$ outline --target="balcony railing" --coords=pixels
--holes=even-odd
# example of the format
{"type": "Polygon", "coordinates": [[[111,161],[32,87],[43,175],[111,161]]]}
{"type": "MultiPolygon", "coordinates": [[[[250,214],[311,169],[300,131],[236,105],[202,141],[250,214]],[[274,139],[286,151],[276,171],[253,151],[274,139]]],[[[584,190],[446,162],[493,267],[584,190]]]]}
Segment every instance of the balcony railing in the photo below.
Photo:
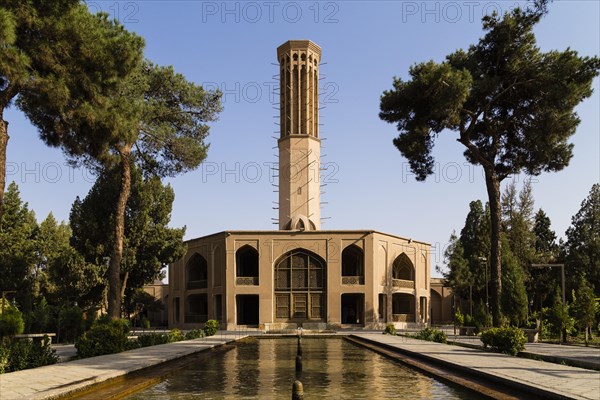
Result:
{"type": "Polygon", "coordinates": [[[196,280],[194,281],[188,281],[187,285],[187,289],[189,290],[194,289],[202,289],[207,288],[207,280],[196,280]]]}
{"type": "Polygon", "coordinates": [[[186,314],[184,317],[184,322],[187,323],[203,323],[207,321],[208,320],[208,316],[207,315],[197,314],[186,314]]]}
{"type": "Polygon", "coordinates": [[[236,284],[242,286],[255,286],[259,285],[259,278],[257,277],[237,277],[236,280],[236,284]]]}
{"type": "Polygon", "coordinates": [[[404,288],[413,289],[414,287],[414,281],[409,280],[397,279],[392,279],[392,284],[394,288],[404,288]]]}
{"type": "Polygon", "coordinates": [[[364,285],[364,276],[342,276],[342,284],[345,285],[364,285]]]}
{"type": "Polygon", "coordinates": [[[392,316],[393,322],[415,322],[415,314],[393,314],[392,316]]]}

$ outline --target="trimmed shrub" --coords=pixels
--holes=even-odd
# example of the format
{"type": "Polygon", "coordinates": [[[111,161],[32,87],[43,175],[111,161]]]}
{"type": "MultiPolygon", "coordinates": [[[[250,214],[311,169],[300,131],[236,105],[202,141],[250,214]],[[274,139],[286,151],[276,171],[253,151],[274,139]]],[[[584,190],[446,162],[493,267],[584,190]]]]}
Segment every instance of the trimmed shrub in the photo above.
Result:
{"type": "Polygon", "coordinates": [[[94,322],[90,330],[86,332],[76,341],[75,346],[80,358],[90,357],[107,354],[111,354],[121,352],[128,348],[128,343],[129,321],[122,319],[113,319],[103,317],[94,322]]]}
{"type": "Polygon", "coordinates": [[[447,338],[444,332],[437,329],[427,327],[414,335],[415,338],[423,340],[436,342],[441,343],[447,343],[447,338]]]}
{"type": "Polygon", "coordinates": [[[85,323],[83,316],[83,312],[78,306],[64,306],[59,308],[58,314],[57,329],[60,325],[60,330],[59,335],[62,342],[66,342],[73,343],[82,333],[84,331],[85,323]]]}
{"type": "Polygon", "coordinates": [[[391,323],[387,324],[383,332],[385,334],[396,335],[396,332],[395,325],[391,323]]]}
{"type": "Polygon", "coordinates": [[[7,336],[12,336],[23,333],[25,324],[23,318],[22,313],[15,307],[9,304],[5,304],[4,312],[0,314],[0,338],[7,336]]]}
{"type": "Polygon", "coordinates": [[[168,335],[168,342],[170,343],[184,340],[184,336],[180,330],[176,328],[172,329],[171,329],[168,335]]]}
{"type": "Polygon", "coordinates": [[[139,335],[137,340],[141,347],[145,347],[169,343],[169,336],[164,334],[154,333],[149,334],[145,334],[140,336],[139,335]]]}
{"type": "Polygon", "coordinates": [[[29,353],[29,357],[27,363],[27,368],[34,368],[42,366],[54,364],[58,362],[59,358],[56,353],[56,350],[51,347],[51,339],[45,334],[42,341],[27,341],[31,346],[29,353]]]}
{"type": "Polygon", "coordinates": [[[188,331],[185,335],[185,340],[189,340],[201,338],[205,337],[205,333],[203,330],[199,329],[194,329],[190,331],[188,331]]]}
{"type": "Polygon", "coordinates": [[[217,320],[211,319],[206,322],[204,326],[203,330],[206,335],[207,336],[211,336],[215,335],[217,331],[219,325],[217,320]]]}
{"type": "Polygon", "coordinates": [[[458,308],[454,315],[454,325],[457,326],[463,326],[465,322],[465,318],[463,314],[461,312],[458,308]]]}
{"type": "Polygon", "coordinates": [[[7,342],[0,344],[0,373],[11,372],[58,363],[58,357],[55,350],[51,346],[51,342],[47,335],[42,341],[18,340],[7,342]]]}
{"type": "Polygon", "coordinates": [[[482,333],[481,338],[485,348],[489,347],[494,351],[516,356],[520,351],[524,350],[527,339],[523,331],[516,327],[502,327],[500,328],[492,328],[482,333]]]}

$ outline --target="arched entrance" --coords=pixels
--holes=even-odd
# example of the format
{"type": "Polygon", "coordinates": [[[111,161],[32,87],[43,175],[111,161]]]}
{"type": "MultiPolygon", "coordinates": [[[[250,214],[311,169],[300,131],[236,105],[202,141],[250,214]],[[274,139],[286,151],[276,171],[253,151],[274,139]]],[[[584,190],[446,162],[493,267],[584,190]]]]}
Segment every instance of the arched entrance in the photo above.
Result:
{"type": "Polygon", "coordinates": [[[324,321],[326,317],[326,262],[317,255],[307,250],[297,249],[285,254],[274,265],[275,289],[274,298],[275,320],[281,322],[324,321]]]}

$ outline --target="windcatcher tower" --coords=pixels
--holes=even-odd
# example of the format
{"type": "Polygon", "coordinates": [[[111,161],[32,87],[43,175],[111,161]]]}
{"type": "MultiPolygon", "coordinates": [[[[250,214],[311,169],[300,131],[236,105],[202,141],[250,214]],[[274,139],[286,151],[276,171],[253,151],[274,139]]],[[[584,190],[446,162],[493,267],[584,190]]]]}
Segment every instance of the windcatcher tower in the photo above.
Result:
{"type": "Polygon", "coordinates": [[[280,137],[278,141],[279,155],[279,230],[320,230],[320,142],[318,130],[319,125],[318,110],[319,112],[318,97],[319,67],[321,55],[321,48],[309,40],[291,40],[278,47],[277,54],[280,67],[280,137]]]}

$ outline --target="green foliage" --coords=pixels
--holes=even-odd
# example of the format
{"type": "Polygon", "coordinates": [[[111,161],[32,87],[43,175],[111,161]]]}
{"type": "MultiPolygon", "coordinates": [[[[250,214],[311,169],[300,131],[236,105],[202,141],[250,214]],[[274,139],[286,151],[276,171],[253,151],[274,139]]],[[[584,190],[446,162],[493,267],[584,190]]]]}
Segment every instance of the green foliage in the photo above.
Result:
{"type": "Polygon", "coordinates": [[[432,328],[427,327],[414,335],[415,338],[422,340],[431,341],[439,343],[447,343],[447,339],[446,334],[442,331],[432,328]]]}
{"type": "MultiPolygon", "coordinates": [[[[4,311],[0,315],[0,338],[13,336],[19,334],[23,333],[25,324],[23,319],[22,314],[17,308],[4,301],[4,311]]],[[[0,302],[2,302],[1,298],[0,302]]]]}
{"type": "Polygon", "coordinates": [[[54,364],[58,362],[58,357],[55,350],[51,347],[51,343],[48,336],[44,336],[43,340],[39,341],[24,340],[6,341],[0,342],[0,373],[11,372],[48,365],[54,364]]]}
{"type": "Polygon", "coordinates": [[[218,330],[219,326],[218,321],[212,319],[207,321],[206,321],[204,325],[203,330],[205,332],[206,336],[211,336],[215,335],[218,330]]]}
{"type": "MultiPolygon", "coordinates": [[[[71,42],[65,37],[60,39],[56,32],[64,15],[80,3],[76,0],[47,1],[3,1],[0,10],[0,141],[1,145],[0,152],[2,161],[0,165],[0,215],[2,212],[6,173],[5,157],[8,138],[8,125],[3,118],[5,110],[14,104],[14,100],[23,97],[28,92],[41,97],[42,81],[60,81],[61,77],[53,68],[54,62],[54,55],[61,52],[70,54],[63,48],[71,42]]],[[[82,4],[78,8],[88,9],[82,4]]],[[[52,116],[58,119],[58,114],[52,116]]]]}
{"type": "Polygon", "coordinates": [[[516,8],[502,15],[493,14],[483,17],[484,36],[467,50],[457,50],[440,63],[431,61],[413,65],[409,71],[410,79],[406,81],[395,77],[392,89],[384,92],[381,98],[379,117],[383,120],[396,125],[400,134],[393,143],[408,161],[418,180],[423,180],[434,172],[435,161],[432,155],[435,139],[446,131],[454,132],[465,149],[464,155],[468,162],[482,166],[485,176],[489,202],[491,206],[490,259],[491,282],[499,282],[492,289],[491,303],[494,324],[499,324],[501,308],[501,244],[500,183],[510,175],[525,172],[530,175],[538,175],[542,172],[558,171],[567,166],[572,156],[573,145],[568,142],[580,122],[574,107],[592,94],[592,82],[600,70],[600,59],[596,57],[581,57],[573,50],[542,52],[535,40],[534,27],[547,12],[547,0],[538,0],[531,9],[516,8]]]}
{"type": "Polygon", "coordinates": [[[48,297],[53,303],[58,305],[67,304],[73,304],[77,302],[79,306],[87,309],[95,306],[101,302],[105,284],[104,275],[106,271],[106,265],[98,265],[88,262],[73,248],[69,248],[60,255],[54,262],[49,271],[49,278],[53,284],[52,288],[49,291],[48,297]]]}
{"type": "Polygon", "coordinates": [[[5,373],[8,366],[9,361],[10,351],[9,347],[5,346],[4,342],[0,342],[0,374],[1,374],[5,373]]]}
{"type": "MultiPolygon", "coordinates": [[[[38,303],[42,301],[41,298],[52,298],[51,294],[57,290],[56,285],[60,283],[50,278],[50,270],[57,260],[62,254],[70,249],[70,243],[71,231],[69,226],[62,221],[59,225],[51,212],[45,220],[40,223],[35,233],[35,240],[34,244],[36,257],[33,269],[33,292],[34,296],[39,298],[38,303]]],[[[36,317],[42,316],[38,314],[36,317]]]]}
{"type": "Polygon", "coordinates": [[[600,290],[600,184],[595,183],[592,187],[588,196],[582,203],[578,212],[572,217],[571,226],[567,229],[566,234],[567,239],[563,249],[563,257],[566,262],[565,270],[569,271],[567,278],[568,290],[575,289],[579,287],[581,277],[585,276],[589,284],[595,291],[597,297],[600,290]]]}
{"type": "Polygon", "coordinates": [[[182,332],[177,328],[172,328],[168,334],[168,342],[170,343],[184,340],[184,336],[182,332]]]}
{"type": "Polygon", "coordinates": [[[52,311],[52,307],[48,305],[46,299],[42,296],[41,300],[34,305],[33,311],[28,314],[28,327],[27,331],[31,333],[41,333],[46,332],[46,328],[50,322],[52,311]]]}
{"type": "MultiPolygon", "coordinates": [[[[535,263],[550,263],[554,261],[558,255],[559,246],[556,243],[556,236],[555,232],[551,230],[551,222],[549,218],[541,208],[535,215],[534,227],[533,230],[535,237],[535,263]]],[[[557,269],[549,268],[532,268],[529,273],[528,290],[528,296],[533,302],[535,309],[539,311],[544,307],[549,305],[546,301],[554,289],[560,282],[560,278],[557,269]]]]}
{"type": "Polygon", "coordinates": [[[388,323],[385,328],[383,332],[385,334],[396,335],[396,329],[394,324],[390,323],[388,323]]]}
{"type": "Polygon", "coordinates": [[[503,237],[502,270],[502,279],[503,283],[502,298],[502,311],[505,317],[509,320],[512,325],[519,326],[525,321],[527,314],[527,296],[524,283],[525,279],[522,268],[518,260],[512,253],[508,240],[503,237]]]}
{"type": "Polygon", "coordinates": [[[57,323],[56,322],[57,328],[61,341],[66,342],[73,343],[82,333],[84,331],[85,323],[83,316],[83,311],[77,306],[63,306],[58,308],[57,323]]]}
{"type": "Polygon", "coordinates": [[[525,344],[527,341],[525,334],[522,330],[516,327],[502,327],[500,328],[492,328],[487,330],[481,334],[481,340],[486,348],[489,346],[493,351],[499,352],[515,356],[521,351],[525,350],[525,344]]]}
{"type": "Polygon", "coordinates": [[[458,308],[454,315],[454,325],[457,326],[464,326],[465,322],[465,317],[458,308]]]}
{"type": "Polygon", "coordinates": [[[141,347],[145,347],[169,343],[169,336],[164,334],[152,333],[148,334],[139,335],[137,341],[140,343],[141,347]]]}
{"type": "Polygon", "coordinates": [[[464,326],[475,326],[475,321],[473,317],[469,314],[465,314],[464,317],[464,326]]]}
{"type": "Polygon", "coordinates": [[[8,187],[4,197],[3,211],[0,217],[0,272],[0,287],[4,291],[15,291],[13,295],[19,305],[24,312],[32,311],[32,282],[33,268],[35,261],[35,253],[34,240],[37,224],[34,212],[29,210],[28,205],[21,200],[18,186],[13,182],[8,187]]]}
{"type": "Polygon", "coordinates": [[[195,329],[188,331],[185,335],[185,340],[188,340],[202,338],[206,336],[205,331],[201,329],[195,329]]]}
{"type": "Polygon", "coordinates": [[[79,358],[86,358],[106,354],[110,354],[122,352],[128,348],[128,343],[129,321],[124,319],[112,319],[105,317],[101,317],[93,324],[90,330],[86,332],[76,341],[75,345],[79,358]]]}
{"type": "Polygon", "coordinates": [[[154,346],[154,345],[165,344],[169,342],[169,336],[164,334],[152,333],[147,334],[139,335],[137,339],[142,348],[143,347],[154,346]]]}
{"type": "MultiPolygon", "coordinates": [[[[163,185],[158,178],[143,179],[140,169],[134,167],[132,171],[131,192],[126,206],[125,237],[121,276],[127,274],[126,307],[131,312],[137,303],[143,303],[145,311],[160,308],[153,297],[136,292],[144,285],[162,278],[164,266],[179,259],[184,253],[185,247],[183,243],[185,228],[169,228],[174,194],[173,189],[168,185],[163,185]]],[[[73,231],[73,245],[84,257],[86,262],[101,270],[105,270],[106,261],[112,254],[112,246],[114,239],[115,204],[119,196],[120,178],[118,169],[104,170],[84,200],[76,199],[71,211],[70,220],[73,231]]]]}
{"type": "Polygon", "coordinates": [[[552,307],[548,311],[547,318],[549,325],[550,332],[554,335],[560,335],[563,329],[569,331],[574,327],[574,321],[569,314],[569,303],[563,303],[561,291],[558,287],[555,292],[552,307]]]}
{"type": "Polygon", "coordinates": [[[580,330],[585,330],[592,327],[595,321],[596,307],[596,303],[593,289],[585,278],[582,278],[580,285],[577,289],[572,306],[572,310],[576,321],[576,323],[580,330]]]}
{"type": "Polygon", "coordinates": [[[479,301],[476,306],[473,319],[473,324],[476,328],[476,332],[480,332],[484,327],[488,327],[492,326],[492,319],[490,314],[486,312],[486,307],[483,301],[479,301]]]}
{"type": "Polygon", "coordinates": [[[482,205],[481,201],[477,200],[469,203],[469,211],[459,237],[452,233],[450,244],[445,253],[448,266],[448,271],[443,272],[446,282],[458,296],[464,299],[472,298],[474,302],[485,301],[485,286],[489,281],[489,274],[486,278],[487,265],[490,249],[490,240],[489,233],[490,227],[489,208],[482,205]]]}

